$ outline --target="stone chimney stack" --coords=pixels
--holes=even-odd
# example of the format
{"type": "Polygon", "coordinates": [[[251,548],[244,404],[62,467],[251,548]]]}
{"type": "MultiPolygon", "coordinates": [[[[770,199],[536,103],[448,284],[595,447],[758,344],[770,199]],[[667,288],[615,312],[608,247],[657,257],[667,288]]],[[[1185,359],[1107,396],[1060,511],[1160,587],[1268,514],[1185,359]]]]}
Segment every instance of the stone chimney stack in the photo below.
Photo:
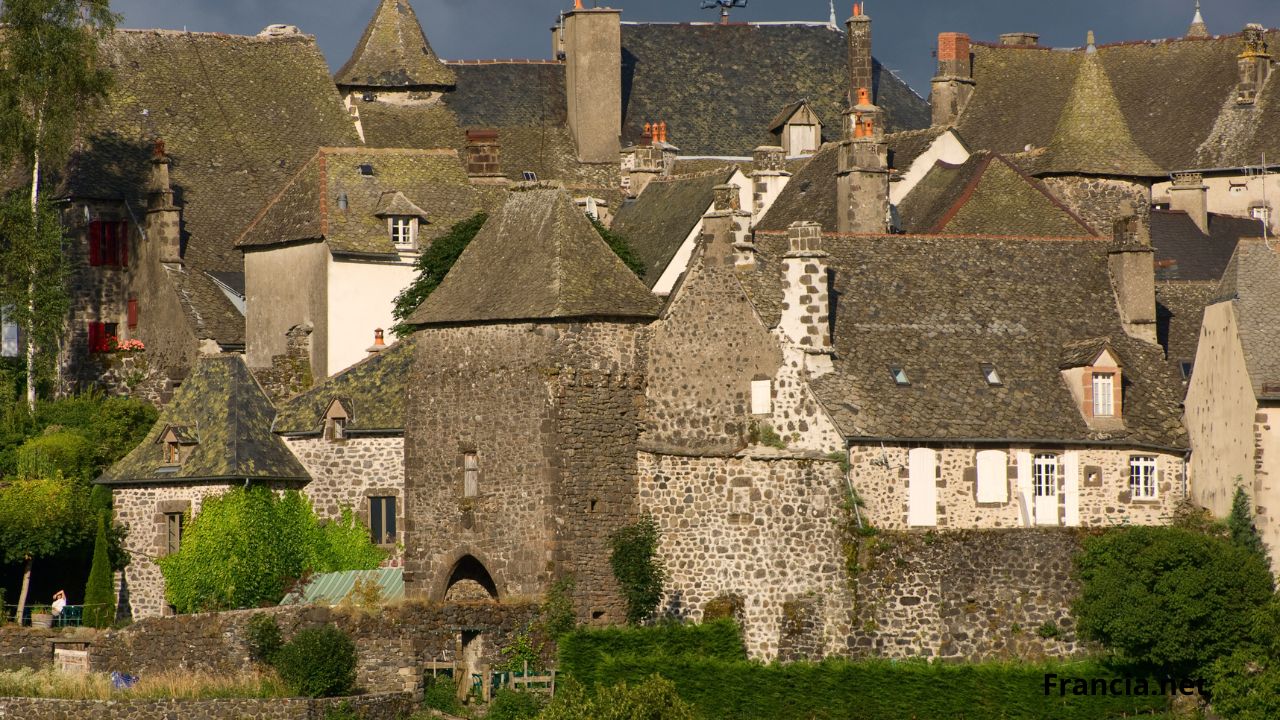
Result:
{"type": "Polygon", "coordinates": [[[1238,58],[1239,75],[1240,79],[1237,89],[1237,104],[1253,104],[1265,85],[1270,75],[1272,59],[1265,36],[1266,30],[1262,25],[1250,23],[1243,30],[1244,48],[1238,58]]]}
{"type": "Polygon", "coordinates": [[[629,179],[627,189],[629,197],[638,197],[653,179],[667,174],[664,148],[656,142],[656,124],[646,123],[643,137],[640,143],[629,149],[630,158],[624,161],[623,171],[629,179]]]}
{"type": "Polygon", "coordinates": [[[871,18],[864,13],[864,2],[858,2],[853,5],[853,13],[846,23],[850,75],[849,100],[851,106],[856,100],[858,88],[874,88],[872,51],[871,18]]]}
{"type": "Polygon", "coordinates": [[[871,103],[869,89],[859,87],[857,104],[845,112],[845,138],[840,146],[837,179],[837,205],[838,231],[842,233],[883,233],[887,231],[889,210],[889,174],[887,158],[888,151],[879,109],[871,103]]]}
{"type": "Polygon", "coordinates": [[[739,265],[739,255],[749,252],[752,264],[754,260],[754,245],[750,243],[749,231],[750,213],[741,209],[739,188],[731,184],[722,184],[713,189],[713,206],[703,217],[703,238],[701,250],[701,263],[706,267],[721,267],[732,268],[739,265]]]}
{"type": "Polygon", "coordinates": [[[1202,173],[1175,173],[1170,191],[1171,200],[1170,209],[1186,212],[1203,234],[1209,235],[1208,200],[1208,187],[1204,184],[1202,173]]]}
{"type": "Polygon", "coordinates": [[[789,182],[792,173],[786,171],[784,148],[776,146],[760,146],[753,151],[753,169],[751,175],[753,190],[752,225],[756,225],[767,212],[789,182]]]}
{"type": "Polygon", "coordinates": [[[830,328],[830,292],[827,260],[829,256],[823,249],[822,227],[818,224],[810,222],[795,222],[788,229],[789,248],[782,261],[784,293],[780,327],[787,339],[809,354],[829,354],[833,352],[830,328]]]}
{"type": "Polygon", "coordinates": [[[973,78],[969,35],[961,33],[945,32],[939,34],[937,54],[938,58],[938,75],[932,79],[932,94],[931,98],[932,122],[933,126],[950,126],[956,123],[973,93],[975,82],[973,78]]]}
{"type": "Polygon", "coordinates": [[[505,180],[501,166],[501,157],[499,135],[496,130],[484,129],[482,130],[467,130],[466,135],[466,166],[468,175],[473,182],[485,183],[497,180],[505,180]]]}
{"type": "Polygon", "coordinates": [[[1006,33],[1000,35],[1000,45],[1008,47],[1038,47],[1039,34],[1034,33],[1020,32],[1014,33],[1006,33]]]}
{"type": "Polygon", "coordinates": [[[148,188],[148,201],[146,223],[146,237],[148,242],[155,243],[158,249],[158,257],[161,263],[182,263],[181,230],[181,210],[175,205],[169,170],[171,161],[167,154],[164,141],[158,140],[154,147],[151,176],[148,188]]]}
{"type": "Polygon", "coordinates": [[[584,9],[579,1],[575,9],[564,15],[564,39],[568,124],[576,145],[578,159],[583,162],[616,162],[620,149],[622,90],[620,10],[605,8],[584,9]]]}
{"type": "Polygon", "coordinates": [[[1137,339],[1153,344],[1158,344],[1155,290],[1155,251],[1151,245],[1149,229],[1135,207],[1135,212],[1117,220],[1114,227],[1114,242],[1109,250],[1108,263],[1110,278],[1126,334],[1137,339]]]}

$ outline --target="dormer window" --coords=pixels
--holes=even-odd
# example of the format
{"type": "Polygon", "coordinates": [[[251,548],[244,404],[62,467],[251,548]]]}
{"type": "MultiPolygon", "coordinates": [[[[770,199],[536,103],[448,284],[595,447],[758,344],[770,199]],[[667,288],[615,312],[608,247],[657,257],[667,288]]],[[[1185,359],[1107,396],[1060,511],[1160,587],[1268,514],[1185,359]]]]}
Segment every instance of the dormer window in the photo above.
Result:
{"type": "Polygon", "coordinates": [[[787,156],[809,155],[817,151],[821,145],[822,125],[817,114],[807,101],[800,101],[784,107],[770,124],[770,129],[787,156]]]}
{"type": "Polygon", "coordinates": [[[1114,399],[1115,373],[1107,372],[1095,372],[1092,376],[1093,412],[1094,417],[1110,417],[1115,414],[1114,399]]]}
{"type": "Polygon", "coordinates": [[[168,442],[165,447],[165,464],[170,465],[181,465],[181,448],[179,443],[175,441],[173,442],[168,442]]]}
{"type": "Polygon", "coordinates": [[[388,234],[394,248],[400,252],[414,252],[418,250],[418,233],[421,225],[428,220],[426,212],[407,197],[404,193],[397,191],[388,191],[383,193],[379,200],[375,216],[387,220],[388,234]]]}
{"type": "Polygon", "coordinates": [[[339,442],[347,439],[347,430],[352,415],[351,402],[340,397],[332,400],[324,415],[324,439],[334,442],[339,442]]]}
{"type": "Polygon", "coordinates": [[[1083,418],[1093,429],[1109,429],[1123,421],[1123,368],[1120,359],[1106,337],[1065,345],[1066,356],[1061,367],[1062,375],[1076,402],[1083,418]]]}
{"type": "Polygon", "coordinates": [[[416,249],[417,218],[399,216],[388,218],[391,239],[397,250],[411,251],[416,249]]]}
{"type": "Polygon", "coordinates": [[[910,386],[910,380],[904,368],[896,366],[892,366],[890,369],[891,376],[896,385],[902,387],[910,386]]]}
{"type": "Polygon", "coordinates": [[[981,364],[980,369],[986,381],[989,386],[1000,386],[1004,384],[998,371],[994,365],[990,364],[981,364]]]}
{"type": "Polygon", "coordinates": [[[162,448],[162,467],[175,468],[179,466],[189,457],[192,450],[198,442],[190,428],[183,426],[171,425],[166,427],[156,441],[162,448]]]}

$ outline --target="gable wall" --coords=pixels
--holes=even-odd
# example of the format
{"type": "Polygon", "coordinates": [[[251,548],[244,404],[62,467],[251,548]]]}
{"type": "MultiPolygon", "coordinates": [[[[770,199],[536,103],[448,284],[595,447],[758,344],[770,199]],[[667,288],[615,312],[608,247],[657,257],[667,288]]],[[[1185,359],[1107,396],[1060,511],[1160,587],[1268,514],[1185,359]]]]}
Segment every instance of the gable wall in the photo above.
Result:
{"type": "Polygon", "coordinates": [[[251,368],[271,367],[273,356],[285,354],[287,347],[286,333],[293,327],[305,323],[312,324],[311,347],[311,367],[313,378],[328,377],[328,306],[329,302],[327,274],[330,252],[322,241],[244,252],[247,309],[246,326],[246,360],[251,368]]]}
{"type": "Polygon", "coordinates": [[[327,323],[328,330],[326,366],[330,377],[367,357],[366,349],[373,343],[375,329],[389,330],[395,323],[393,313],[395,298],[412,283],[417,274],[411,262],[360,262],[328,257],[327,323]]]}

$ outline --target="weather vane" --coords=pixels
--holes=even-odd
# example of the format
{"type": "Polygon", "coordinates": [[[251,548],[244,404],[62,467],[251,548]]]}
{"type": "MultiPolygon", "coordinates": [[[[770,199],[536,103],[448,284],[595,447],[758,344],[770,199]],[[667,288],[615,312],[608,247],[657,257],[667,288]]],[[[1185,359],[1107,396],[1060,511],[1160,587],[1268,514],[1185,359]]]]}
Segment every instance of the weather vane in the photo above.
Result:
{"type": "Polygon", "coordinates": [[[748,5],[748,0],[702,0],[701,9],[709,9],[720,8],[721,22],[727,24],[729,16],[729,10],[732,8],[744,8],[748,5]]]}

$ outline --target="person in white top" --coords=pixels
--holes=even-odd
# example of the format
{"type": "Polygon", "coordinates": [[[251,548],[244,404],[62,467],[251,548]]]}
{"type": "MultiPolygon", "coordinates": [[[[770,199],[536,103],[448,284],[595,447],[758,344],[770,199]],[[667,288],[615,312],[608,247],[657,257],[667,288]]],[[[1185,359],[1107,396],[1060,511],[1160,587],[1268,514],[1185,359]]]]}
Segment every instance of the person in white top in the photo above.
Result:
{"type": "Polygon", "coordinates": [[[67,604],[65,592],[60,590],[55,593],[51,607],[53,616],[59,616],[67,604]]]}

